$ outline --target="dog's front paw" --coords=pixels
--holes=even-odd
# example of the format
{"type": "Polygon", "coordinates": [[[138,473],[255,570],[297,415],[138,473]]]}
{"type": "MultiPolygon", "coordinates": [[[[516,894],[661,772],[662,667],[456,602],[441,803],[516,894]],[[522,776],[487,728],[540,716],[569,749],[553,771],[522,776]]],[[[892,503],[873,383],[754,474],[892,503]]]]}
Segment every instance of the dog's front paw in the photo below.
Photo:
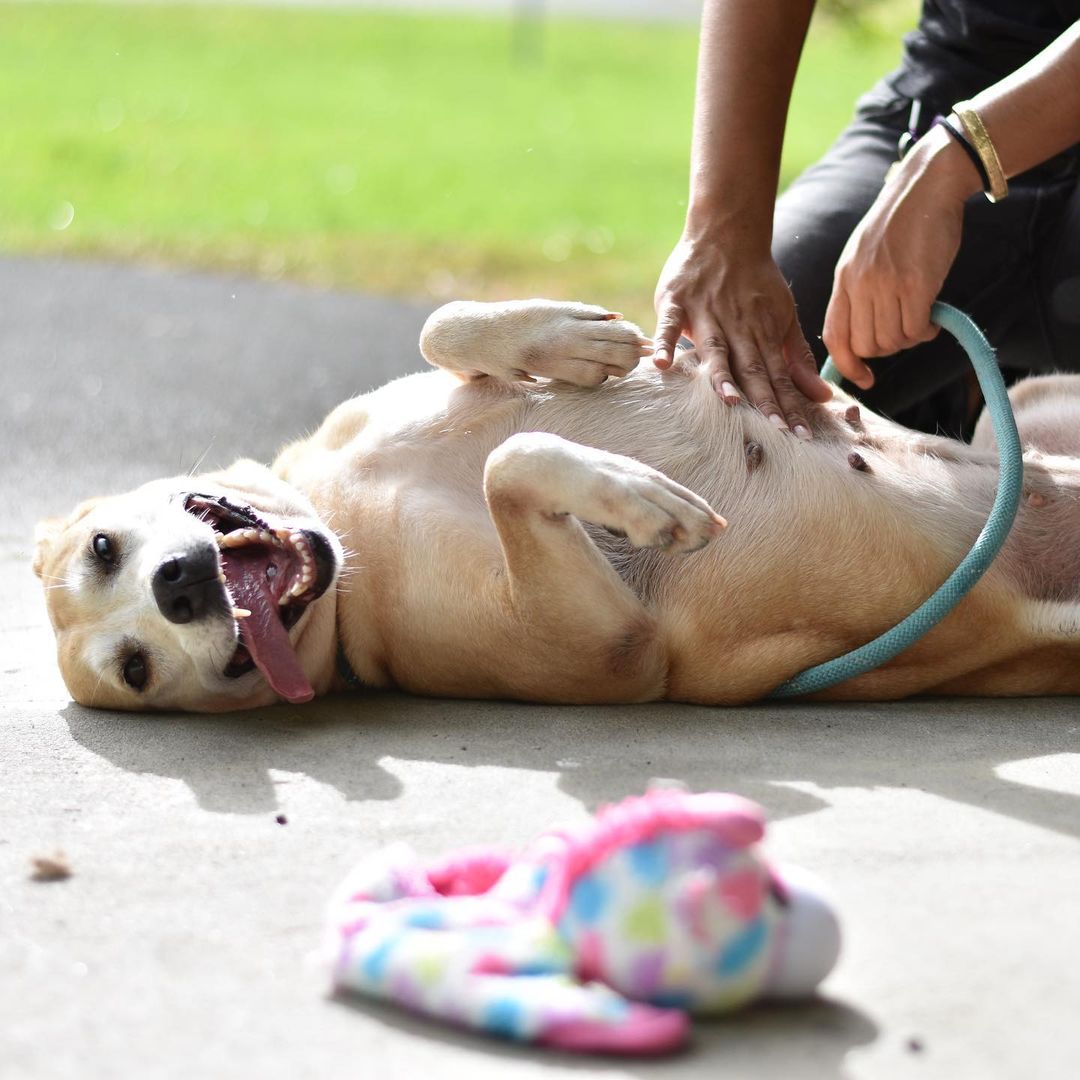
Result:
{"type": "Polygon", "coordinates": [[[622,377],[634,369],[642,357],[652,351],[652,343],[636,325],[601,307],[577,303],[534,300],[522,315],[522,340],[517,352],[517,374],[542,377],[588,387],[598,386],[609,377],[622,377]]]}

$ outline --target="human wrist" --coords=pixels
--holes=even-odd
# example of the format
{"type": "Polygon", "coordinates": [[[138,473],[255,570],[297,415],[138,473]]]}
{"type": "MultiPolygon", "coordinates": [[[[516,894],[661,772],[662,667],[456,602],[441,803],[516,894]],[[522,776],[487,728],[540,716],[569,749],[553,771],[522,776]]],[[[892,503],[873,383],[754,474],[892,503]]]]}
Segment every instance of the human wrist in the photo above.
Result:
{"type": "Polygon", "coordinates": [[[691,246],[738,252],[744,258],[769,255],[771,246],[772,218],[771,204],[767,214],[752,206],[740,206],[729,200],[713,198],[693,198],[690,204],[683,228],[682,241],[691,246]]]}
{"type": "Polygon", "coordinates": [[[938,126],[933,128],[916,143],[900,165],[898,175],[909,183],[924,186],[941,197],[962,202],[983,190],[983,180],[977,168],[949,133],[938,126]]]}

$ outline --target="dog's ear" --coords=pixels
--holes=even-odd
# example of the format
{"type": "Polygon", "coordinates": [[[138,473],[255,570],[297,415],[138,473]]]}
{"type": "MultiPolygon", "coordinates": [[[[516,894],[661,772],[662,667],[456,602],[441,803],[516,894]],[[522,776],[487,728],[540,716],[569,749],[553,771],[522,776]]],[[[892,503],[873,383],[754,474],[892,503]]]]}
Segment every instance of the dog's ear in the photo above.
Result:
{"type": "Polygon", "coordinates": [[[66,519],[61,517],[52,517],[39,521],[35,528],[34,539],[35,546],[32,565],[33,572],[41,579],[44,575],[44,566],[49,553],[57,537],[63,529],[66,519]]]}
{"type": "Polygon", "coordinates": [[[100,498],[96,497],[81,502],[72,513],[66,517],[51,517],[38,522],[35,528],[34,539],[35,546],[32,563],[32,569],[39,578],[44,578],[44,567],[50,553],[58,538],[68,527],[82,519],[100,502],[100,498]]]}

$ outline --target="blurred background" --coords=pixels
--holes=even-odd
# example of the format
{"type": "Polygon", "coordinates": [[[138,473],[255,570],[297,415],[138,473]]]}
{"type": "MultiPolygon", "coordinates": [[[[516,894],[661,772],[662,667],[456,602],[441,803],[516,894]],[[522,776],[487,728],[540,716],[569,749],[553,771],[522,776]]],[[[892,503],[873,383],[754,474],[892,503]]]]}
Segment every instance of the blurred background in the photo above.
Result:
{"type": "MultiPolygon", "coordinates": [[[[0,251],[85,256],[229,271],[430,300],[543,295],[603,302],[648,325],[656,276],[679,233],[684,215],[699,10],[698,0],[425,0],[298,3],[0,3],[0,251]]],[[[822,0],[802,62],[784,154],[784,183],[823,151],[850,116],[855,98],[898,62],[901,34],[914,23],[918,0],[822,0]]]]}

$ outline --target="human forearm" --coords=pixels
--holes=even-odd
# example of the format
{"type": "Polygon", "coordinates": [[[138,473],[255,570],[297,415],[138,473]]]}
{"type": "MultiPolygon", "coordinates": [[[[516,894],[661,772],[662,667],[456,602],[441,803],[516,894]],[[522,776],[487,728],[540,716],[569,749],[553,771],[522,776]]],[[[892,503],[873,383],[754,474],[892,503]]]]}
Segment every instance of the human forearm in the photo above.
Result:
{"type": "Polygon", "coordinates": [[[1006,177],[1011,178],[1037,165],[1080,141],[1080,23],[1076,23],[1049,46],[1016,72],[976,95],[970,103],[982,120],[992,140],[1006,177]]]}
{"type": "Polygon", "coordinates": [[[780,427],[802,438],[812,437],[806,399],[827,400],[832,391],[817,375],[813,356],[798,323],[793,298],[771,255],[772,220],[784,131],[790,95],[814,0],[706,0],[703,13],[692,148],[689,206],[683,234],[661,272],[656,291],[657,322],[655,362],[662,370],[671,366],[680,334],[690,335],[715,391],[730,405],[742,401],[742,395],[780,427]]]}
{"type": "MultiPolygon", "coordinates": [[[[932,302],[939,293],[959,249],[966,200],[981,190],[984,180],[961,146],[940,127],[933,127],[903,160],[847,243],[838,265],[822,336],[841,373],[865,389],[873,384],[873,374],[862,358],[891,354],[930,338],[935,332],[929,321],[932,302]]],[[[977,95],[970,103],[985,127],[1006,177],[1014,177],[1080,141],[1080,23],[1069,30],[1024,67],[977,95]]]]}
{"type": "Polygon", "coordinates": [[[795,74],[815,0],[707,0],[703,11],[692,146],[690,194],[687,233],[730,236],[768,252],[785,124],[795,74]]]}

